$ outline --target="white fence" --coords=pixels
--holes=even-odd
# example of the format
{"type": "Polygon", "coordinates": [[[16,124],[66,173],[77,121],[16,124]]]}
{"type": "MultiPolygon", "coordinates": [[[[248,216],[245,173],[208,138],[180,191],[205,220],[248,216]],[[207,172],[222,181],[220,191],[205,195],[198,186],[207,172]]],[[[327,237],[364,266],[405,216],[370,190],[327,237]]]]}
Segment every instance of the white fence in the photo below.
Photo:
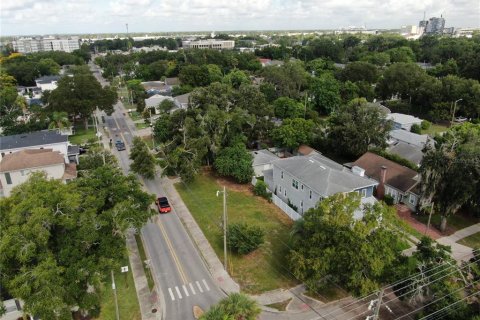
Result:
{"type": "MultiPolygon", "coordinates": [[[[279,197],[272,193],[271,195],[272,197],[272,202],[278,207],[294,221],[298,220],[303,217],[293,209],[279,197]]],[[[255,186],[257,179],[256,177],[253,177],[251,183],[255,186]]]]}

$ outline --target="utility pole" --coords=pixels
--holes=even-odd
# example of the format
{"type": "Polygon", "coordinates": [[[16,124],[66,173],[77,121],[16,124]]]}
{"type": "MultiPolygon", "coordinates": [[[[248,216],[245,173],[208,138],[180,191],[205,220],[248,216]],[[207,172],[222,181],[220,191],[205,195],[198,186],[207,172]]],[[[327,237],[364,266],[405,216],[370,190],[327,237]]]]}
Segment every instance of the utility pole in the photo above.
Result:
{"type": "Polygon", "coordinates": [[[98,120],[97,116],[98,110],[99,112],[98,107],[96,110],[97,112],[94,112],[93,116],[96,129],[96,134],[98,138],[99,142],[102,146],[102,153],[103,165],[107,164],[106,163],[105,155],[105,151],[103,145],[101,135],[98,129],[98,120]]]}
{"type": "Polygon", "coordinates": [[[151,108],[149,108],[150,124],[150,126],[152,134],[152,144],[154,151],[155,149],[155,136],[153,131],[153,127],[152,116],[151,108]]]}
{"type": "Polygon", "coordinates": [[[112,286],[114,297],[115,302],[116,316],[116,320],[119,320],[119,312],[118,301],[117,296],[115,283],[113,270],[111,270],[112,286]]]}
{"type": "Polygon", "coordinates": [[[459,99],[455,101],[454,104],[452,115],[452,119],[451,123],[453,124],[455,118],[455,114],[456,110],[457,102],[461,101],[464,99],[459,99]]]}
{"type": "Polygon", "coordinates": [[[428,220],[426,229],[425,234],[426,236],[429,230],[431,219],[432,214],[434,209],[434,203],[433,201],[431,205],[431,209],[430,211],[428,220]]]}
{"type": "Polygon", "coordinates": [[[219,194],[219,193],[223,193],[223,222],[224,240],[224,267],[227,272],[227,224],[227,215],[226,196],[226,188],[227,187],[223,186],[223,191],[217,191],[217,198],[219,194]]]}
{"type": "Polygon", "coordinates": [[[373,316],[373,320],[378,320],[379,318],[380,307],[381,307],[383,297],[384,293],[384,289],[382,288],[379,293],[378,299],[375,307],[375,311],[373,316]]]}

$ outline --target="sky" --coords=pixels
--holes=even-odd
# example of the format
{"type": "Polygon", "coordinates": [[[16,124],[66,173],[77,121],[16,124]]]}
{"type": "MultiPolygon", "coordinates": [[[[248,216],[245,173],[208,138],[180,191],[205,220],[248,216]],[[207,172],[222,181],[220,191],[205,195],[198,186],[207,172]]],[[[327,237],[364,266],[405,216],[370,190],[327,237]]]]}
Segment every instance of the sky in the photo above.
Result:
{"type": "Polygon", "coordinates": [[[480,0],[0,0],[0,36],[13,35],[81,34],[94,33],[124,33],[128,22],[130,33],[184,31],[270,30],[333,29],[351,26],[364,26],[375,29],[397,29],[404,25],[417,25],[425,10],[427,17],[444,15],[447,26],[462,27],[480,27],[480,0]]]}

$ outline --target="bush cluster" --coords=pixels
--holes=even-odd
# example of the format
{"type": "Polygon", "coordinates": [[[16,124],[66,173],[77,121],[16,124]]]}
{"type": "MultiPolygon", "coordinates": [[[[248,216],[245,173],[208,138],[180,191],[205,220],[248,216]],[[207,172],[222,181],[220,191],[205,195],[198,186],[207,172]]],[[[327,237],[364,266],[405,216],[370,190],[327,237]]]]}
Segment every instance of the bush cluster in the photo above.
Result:
{"type": "Polygon", "coordinates": [[[258,248],[264,241],[264,237],[265,233],[262,229],[256,226],[249,226],[244,223],[234,223],[229,225],[227,231],[227,235],[228,245],[230,249],[236,253],[241,254],[246,254],[251,252],[258,248]]]}

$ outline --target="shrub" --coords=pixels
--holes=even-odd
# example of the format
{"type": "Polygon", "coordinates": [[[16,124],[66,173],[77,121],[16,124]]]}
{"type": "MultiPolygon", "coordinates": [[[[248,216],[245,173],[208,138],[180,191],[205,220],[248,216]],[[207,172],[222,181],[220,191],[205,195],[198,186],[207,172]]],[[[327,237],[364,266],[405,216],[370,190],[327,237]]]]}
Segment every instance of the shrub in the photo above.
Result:
{"type": "Polygon", "coordinates": [[[258,179],[254,187],[254,194],[258,196],[260,196],[270,201],[271,201],[271,194],[268,190],[267,188],[267,184],[263,181],[258,179]]]}
{"type": "Polygon", "coordinates": [[[421,126],[417,124],[413,124],[411,127],[410,131],[413,133],[420,134],[421,134],[421,130],[422,130],[421,126]]]}
{"type": "Polygon", "coordinates": [[[244,223],[234,223],[229,225],[227,231],[227,235],[228,245],[231,250],[239,254],[246,254],[251,252],[258,248],[264,241],[264,231],[260,228],[256,226],[249,226],[244,223]]]}
{"type": "Polygon", "coordinates": [[[423,120],[421,123],[421,129],[424,130],[428,130],[431,126],[431,122],[427,121],[428,120],[423,120]]]}
{"type": "Polygon", "coordinates": [[[390,195],[386,194],[388,195],[384,195],[383,201],[388,205],[391,206],[394,204],[394,198],[390,195]]]}

